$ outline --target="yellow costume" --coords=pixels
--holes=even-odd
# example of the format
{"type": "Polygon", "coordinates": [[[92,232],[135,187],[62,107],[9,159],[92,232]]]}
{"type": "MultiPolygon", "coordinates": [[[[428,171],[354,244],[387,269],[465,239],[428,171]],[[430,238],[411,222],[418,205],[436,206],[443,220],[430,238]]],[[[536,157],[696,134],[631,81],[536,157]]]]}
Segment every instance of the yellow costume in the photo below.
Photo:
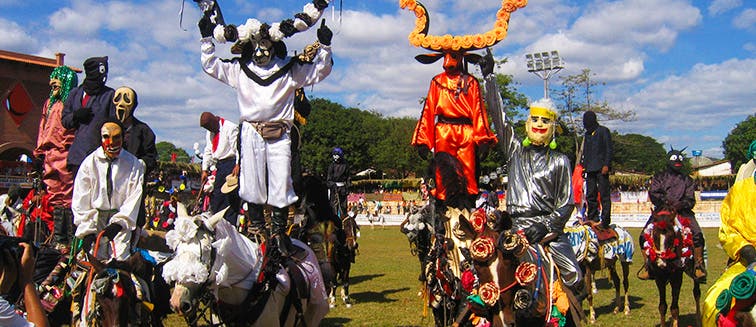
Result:
{"type": "Polygon", "coordinates": [[[703,326],[716,326],[717,313],[716,304],[717,298],[722,291],[729,288],[733,278],[746,270],[740,261],[739,251],[748,244],[756,246],[756,226],[751,219],[756,216],[756,184],[753,178],[746,178],[735,183],[722,203],[721,214],[721,225],[719,231],[719,240],[728,256],[735,261],[708,290],[704,299],[703,314],[703,326]]]}

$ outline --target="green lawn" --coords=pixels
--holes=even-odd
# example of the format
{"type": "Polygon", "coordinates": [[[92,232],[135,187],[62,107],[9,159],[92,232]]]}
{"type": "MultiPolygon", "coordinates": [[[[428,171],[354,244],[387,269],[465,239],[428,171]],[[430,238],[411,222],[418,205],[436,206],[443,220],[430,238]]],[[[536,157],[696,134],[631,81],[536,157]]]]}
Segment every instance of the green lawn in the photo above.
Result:
{"type": "MultiPolygon", "coordinates": [[[[418,294],[421,288],[417,280],[419,269],[417,258],[411,255],[406,237],[396,227],[374,228],[363,226],[360,240],[360,253],[352,267],[351,292],[354,304],[351,308],[345,308],[339,301],[336,308],[331,310],[323,322],[322,326],[434,326],[430,310],[424,318],[422,301],[418,294]]],[[[597,322],[592,326],[657,326],[659,319],[657,307],[658,297],[655,285],[652,281],[642,281],[634,277],[641,260],[640,250],[636,243],[635,263],[631,265],[630,290],[631,312],[629,316],[612,314],[614,290],[608,279],[608,272],[597,272],[599,292],[594,299],[597,313],[597,322]]],[[[726,257],[718,242],[716,228],[705,229],[709,257],[709,285],[721,274],[725,267],[726,257]]],[[[695,311],[691,280],[685,277],[680,301],[681,315],[680,326],[694,325],[695,311]]],[[[183,325],[179,317],[172,316],[168,325],[177,326],[183,325]]],[[[629,230],[636,240],[641,230],[637,228],[629,230]]],[[[708,285],[702,285],[702,294],[706,292],[708,285]]]]}

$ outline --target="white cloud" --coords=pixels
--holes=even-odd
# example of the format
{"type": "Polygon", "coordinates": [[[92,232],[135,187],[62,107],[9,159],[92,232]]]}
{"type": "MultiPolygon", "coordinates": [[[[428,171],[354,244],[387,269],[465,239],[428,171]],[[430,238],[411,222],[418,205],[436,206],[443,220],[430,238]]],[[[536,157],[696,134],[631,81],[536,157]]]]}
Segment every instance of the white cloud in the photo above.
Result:
{"type": "Polygon", "coordinates": [[[3,36],[0,39],[0,49],[14,49],[14,51],[23,53],[32,52],[37,46],[37,41],[18,24],[15,22],[0,18],[0,28],[3,32],[3,36]]]}
{"type": "Polygon", "coordinates": [[[756,27],[756,9],[750,8],[745,10],[736,16],[733,21],[733,25],[737,28],[747,30],[754,30],[756,27]]]}
{"type": "Polygon", "coordinates": [[[713,0],[708,7],[708,10],[711,15],[718,15],[726,12],[738,7],[742,5],[742,0],[713,0]]]}
{"type": "MultiPolygon", "coordinates": [[[[620,123],[612,122],[606,124],[623,132],[635,132],[653,136],[659,140],[676,145],[719,145],[730,129],[721,129],[725,126],[734,125],[756,111],[756,95],[753,91],[753,85],[756,85],[756,59],[732,59],[721,63],[708,65],[698,64],[683,76],[673,76],[648,84],[640,91],[630,96],[626,100],[612,103],[613,106],[633,109],[637,115],[637,121],[620,123]]],[[[615,88],[606,94],[608,98],[623,98],[627,91],[615,88]]]]}

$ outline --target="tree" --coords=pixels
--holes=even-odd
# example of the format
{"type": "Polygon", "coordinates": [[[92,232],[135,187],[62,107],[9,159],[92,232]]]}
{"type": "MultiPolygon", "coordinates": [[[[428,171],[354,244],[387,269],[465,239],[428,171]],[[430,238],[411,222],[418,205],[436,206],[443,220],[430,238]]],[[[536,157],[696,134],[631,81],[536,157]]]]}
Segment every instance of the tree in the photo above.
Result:
{"type": "Polygon", "coordinates": [[[176,153],[176,162],[182,162],[186,163],[190,162],[190,157],[186,151],[180,148],[178,148],[173,144],[169,142],[165,141],[160,142],[156,143],[156,147],[158,154],[158,161],[171,161],[172,154],[176,153]]]}
{"type": "Polygon", "coordinates": [[[732,170],[737,171],[738,167],[747,161],[746,154],[750,145],[750,143],[756,140],[756,115],[750,115],[744,120],[737,124],[726,137],[722,144],[725,153],[725,157],[731,164],[732,170]]]}
{"type": "Polygon", "coordinates": [[[604,100],[595,99],[596,88],[605,83],[599,83],[591,79],[592,75],[590,69],[584,68],[580,74],[559,77],[562,82],[562,89],[554,91],[554,99],[562,101],[561,110],[561,119],[571,131],[574,138],[575,146],[575,157],[580,158],[582,151],[580,137],[585,131],[582,125],[582,113],[588,111],[592,111],[596,113],[600,121],[609,121],[613,120],[630,121],[635,120],[635,112],[631,110],[622,110],[613,108],[604,100]]]}
{"type": "Polygon", "coordinates": [[[619,171],[640,173],[650,175],[662,170],[666,167],[667,162],[666,157],[666,151],[663,145],[651,137],[638,134],[628,134],[622,135],[615,132],[612,136],[614,155],[612,162],[613,169],[619,171]]]}

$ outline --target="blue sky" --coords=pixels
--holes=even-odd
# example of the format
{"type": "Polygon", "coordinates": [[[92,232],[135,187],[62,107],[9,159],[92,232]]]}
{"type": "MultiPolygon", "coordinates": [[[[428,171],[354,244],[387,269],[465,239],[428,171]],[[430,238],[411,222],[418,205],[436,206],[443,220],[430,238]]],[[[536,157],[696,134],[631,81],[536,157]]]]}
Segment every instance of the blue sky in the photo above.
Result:
{"type": "MultiPolygon", "coordinates": [[[[704,155],[722,158],[722,140],[735,125],[756,111],[756,8],[751,0],[622,0],[616,1],[534,0],[511,15],[508,37],[492,48],[496,57],[510,60],[496,71],[513,75],[521,91],[534,101],[543,96],[542,80],[525,70],[524,53],[558,49],[567,66],[558,76],[576,74],[588,67],[597,82],[605,83],[598,96],[617,108],[635,110],[638,119],[632,122],[604,122],[615,131],[648,135],[669,146],[704,150],[704,155]]],[[[183,28],[178,22],[182,1],[0,0],[0,49],[53,58],[56,52],[66,53],[66,64],[79,67],[87,57],[107,55],[110,59],[109,87],[128,85],[137,91],[140,101],[136,116],[150,124],[160,141],[169,141],[190,151],[194,142],[203,142],[203,131],[198,125],[199,113],[210,110],[232,120],[239,117],[234,90],[202,73],[199,61],[199,34],[196,23],[201,15],[191,0],[185,0],[183,28]]],[[[335,1],[324,16],[335,33],[333,44],[335,64],[332,74],[323,82],[306,90],[309,96],[326,98],[346,106],[372,110],[388,116],[420,117],[419,99],[425,95],[430,79],[442,70],[440,62],[425,66],[412,59],[427,50],[412,47],[406,39],[414,24],[414,14],[399,9],[399,0],[343,0],[343,8],[335,1]]],[[[471,34],[484,32],[492,25],[501,0],[425,1],[431,17],[430,34],[471,34]]],[[[300,12],[307,1],[262,1],[218,0],[227,22],[239,24],[252,17],[272,24],[300,12]]],[[[286,40],[292,54],[317,38],[314,29],[286,40]]],[[[220,56],[231,57],[227,46],[219,46],[220,56]]]]}

